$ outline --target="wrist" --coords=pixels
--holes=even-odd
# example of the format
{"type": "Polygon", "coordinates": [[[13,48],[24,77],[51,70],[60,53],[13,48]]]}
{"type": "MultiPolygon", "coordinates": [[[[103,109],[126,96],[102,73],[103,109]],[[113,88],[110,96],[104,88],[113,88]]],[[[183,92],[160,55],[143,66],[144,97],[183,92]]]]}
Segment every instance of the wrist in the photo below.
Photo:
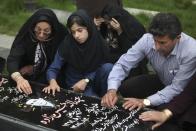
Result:
{"type": "Polygon", "coordinates": [[[122,34],[122,30],[120,29],[117,31],[118,35],[121,35],[122,34]]]}
{"type": "Polygon", "coordinates": [[[109,93],[115,93],[116,95],[117,90],[113,89],[110,89],[106,92],[109,93]]]}
{"type": "Polygon", "coordinates": [[[84,80],[87,85],[90,81],[90,79],[86,78],[84,80]]]}
{"type": "Polygon", "coordinates": [[[161,112],[163,112],[167,118],[168,120],[171,116],[172,117],[173,114],[172,113],[169,109],[165,109],[161,112]]]}
{"type": "Polygon", "coordinates": [[[19,81],[23,79],[22,75],[18,72],[15,72],[11,74],[11,78],[15,81],[17,81],[15,82],[19,81]]]}
{"type": "Polygon", "coordinates": [[[57,84],[56,80],[55,79],[51,79],[49,83],[52,84],[57,84]]]}
{"type": "Polygon", "coordinates": [[[143,99],[143,105],[146,107],[151,106],[151,103],[149,99],[143,99]]]}

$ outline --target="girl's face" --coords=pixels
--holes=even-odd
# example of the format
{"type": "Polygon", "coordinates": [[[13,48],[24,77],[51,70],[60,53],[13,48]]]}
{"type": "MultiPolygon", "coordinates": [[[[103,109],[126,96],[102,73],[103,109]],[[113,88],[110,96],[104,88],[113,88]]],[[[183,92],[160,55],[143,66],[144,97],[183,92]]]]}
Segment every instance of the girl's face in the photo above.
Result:
{"type": "Polygon", "coordinates": [[[50,24],[46,22],[38,22],[35,26],[34,30],[36,37],[39,41],[43,41],[47,40],[51,33],[52,32],[50,24]]]}
{"type": "Polygon", "coordinates": [[[75,23],[71,26],[71,31],[72,35],[76,41],[80,44],[83,44],[88,38],[88,32],[86,27],[78,25],[79,24],[75,23]]]}

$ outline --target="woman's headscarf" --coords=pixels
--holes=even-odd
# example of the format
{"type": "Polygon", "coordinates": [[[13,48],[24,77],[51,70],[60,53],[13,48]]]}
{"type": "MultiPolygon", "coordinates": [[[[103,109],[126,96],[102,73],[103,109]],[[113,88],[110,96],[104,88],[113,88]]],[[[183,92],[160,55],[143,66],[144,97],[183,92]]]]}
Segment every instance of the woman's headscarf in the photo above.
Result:
{"type": "Polygon", "coordinates": [[[123,31],[126,36],[132,41],[134,41],[134,43],[145,33],[145,29],[143,25],[133,16],[126,11],[125,9],[109,5],[108,5],[106,6],[105,6],[102,12],[101,16],[107,19],[115,18],[120,24],[123,31]]]}
{"type": "Polygon", "coordinates": [[[71,19],[76,16],[78,16],[84,21],[88,31],[88,37],[86,41],[84,43],[80,44],[73,38],[72,34],[67,35],[63,43],[58,50],[60,55],[64,58],[67,63],[73,67],[78,71],[82,73],[85,72],[90,72],[95,70],[96,69],[103,63],[107,56],[106,53],[107,47],[106,49],[105,44],[103,39],[100,34],[97,30],[95,25],[92,20],[87,14],[84,10],[78,10],[69,17],[67,23],[70,23],[71,19]]]}
{"type": "MultiPolygon", "coordinates": [[[[34,74],[45,71],[46,67],[52,62],[57,49],[59,44],[64,38],[67,33],[67,31],[65,27],[59,22],[56,16],[52,10],[48,9],[39,9],[25,22],[17,34],[12,46],[11,53],[14,55],[15,54],[21,54],[16,51],[18,50],[12,50],[13,49],[17,47],[25,47],[21,51],[25,53],[25,52],[32,53],[32,55],[30,58],[26,58],[26,60],[22,60],[18,56],[17,60],[11,60],[13,61],[17,61],[14,63],[20,63],[16,66],[19,66],[27,64],[34,64],[34,74]],[[34,30],[36,23],[43,21],[44,21],[50,24],[52,31],[51,35],[49,37],[46,41],[42,42],[37,39],[34,30]]],[[[8,57],[8,61],[13,58],[12,57],[8,57]]],[[[11,72],[17,70],[11,68],[11,72]]],[[[8,67],[9,69],[9,64],[8,67]]]]}
{"type": "Polygon", "coordinates": [[[37,10],[26,22],[25,22],[19,31],[13,43],[13,47],[14,46],[21,43],[22,39],[28,35],[33,35],[28,33],[33,33],[34,28],[36,24],[37,23],[41,21],[45,21],[51,24],[52,30],[53,43],[48,43],[52,45],[52,44],[57,42],[59,38],[61,38],[63,34],[63,38],[66,32],[65,28],[58,20],[56,16],[53,11],[49,9],[43,9],[45,8],[37,10]]]}

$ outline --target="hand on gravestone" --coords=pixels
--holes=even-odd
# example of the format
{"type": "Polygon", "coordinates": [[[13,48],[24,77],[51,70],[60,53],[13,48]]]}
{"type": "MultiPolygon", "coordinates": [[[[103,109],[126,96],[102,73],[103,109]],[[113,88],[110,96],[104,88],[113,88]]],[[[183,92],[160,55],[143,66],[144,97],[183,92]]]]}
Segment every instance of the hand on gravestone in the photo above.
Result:
{"type": "Polygon", "coordinates": [[[142,114],[138,117],[142,120],[145,121],[152,121],[156,123],[153,125],[152,126],[152,130],[153,130],[161,125],[166,121],[172,116],[172,112],[170,110],[166,109],[162,111],[148,111],[141,113],[142,114]]]}
{"type": "Polygon", "coordinates": [[[114,107],[118,99],[117,92],[116,94],[117,91],[112,89],[110,90],[108,90],[106,94],[102,97],[101,104],[103,106],[110,108],[114,107]]]}
{"type": "Polygon", "coordinates": [[[52,93],[54,97],[55,95],[56,90],[58,92],[60,92],[60,87],[57,83],[55,79],[51,79],[53,80],[50,80],[50,82],[49,86],[45,87],[42,91],[49,94],[52,93]]]}
{"type": "Polygon", "coordinates": [[[132,110],[136,108],[139,110],[140,109],[146,106],[144,105],[143,100],[144,99],[130,98],[124,98],[125,102],[123,104],[123,108],[130,110],[132,110]]]}
{"type": "Polygon", "coordinates": [[[21,92],[23,92],[28,95],[32,93],[32,90],[30,85],[28,81],[21,76],[21,77],[16,80],[17,85],[17,89],[21,92]]]}
{"type": "Polygon", "coordinates": [[[74,87],[72,87],[74,91],[80,93],[84,92],[85,89],[88,83],[84,80],[86,79],[83,79],[77,82],[77,83],[72,86],[74,87]]]}

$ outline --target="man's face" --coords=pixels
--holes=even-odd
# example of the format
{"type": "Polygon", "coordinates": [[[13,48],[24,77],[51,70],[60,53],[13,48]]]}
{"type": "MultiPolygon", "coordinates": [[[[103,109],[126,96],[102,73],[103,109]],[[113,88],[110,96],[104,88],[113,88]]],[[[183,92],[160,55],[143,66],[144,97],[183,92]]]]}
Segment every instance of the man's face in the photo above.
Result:
{"type": "Polygon", "coordinates": [[[167,56],[171,53],[174,48],[176,44],[177,43],[178,43],[180,36],[177,36],[175,39],[171,39],[170,37],[166,35],[167,36],[154,36],[155,46],[156,50],[161,54],[166,57],[167,56]]]}

